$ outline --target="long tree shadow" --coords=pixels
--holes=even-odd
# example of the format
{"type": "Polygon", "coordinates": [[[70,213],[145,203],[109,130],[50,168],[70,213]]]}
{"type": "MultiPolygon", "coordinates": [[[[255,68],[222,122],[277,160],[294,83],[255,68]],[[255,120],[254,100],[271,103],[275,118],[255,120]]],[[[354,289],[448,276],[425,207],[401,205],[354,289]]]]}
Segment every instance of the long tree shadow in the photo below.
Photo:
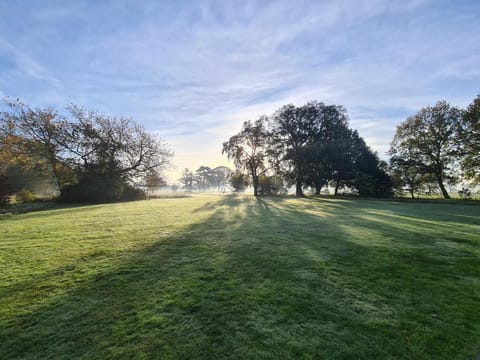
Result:
{"type": "MultiPolygon", "coordinates": [[[[480,276],[479,269],[472,267],[472,249],[460,249],[457,257],[444,262],[424,244],[411,242],[410,238],[422,234],[416,227],[403,229],[383,223],[381,229],[373,230],[360,216],[375,206],[356,204],[353,209],[346,203],[313,201],[306,199],[290,202],[280,198],[256,199],[249,197],[227,197],[194,210],[211,214],[205,221],[191,225],[179,232],[126,255],[113,269],[90,277],[44,304],[37,304],[29,313],[11,317],[0,333],[0,357],[30,359],[59,358],[165,358],[194,359],[227,358],[237,359],[346,358],[413,358],[464,358],[472,355],[479,344],[479,315],[475,311],[480,289],[468,276],[480,276]],[[399,243],[409,242],[409,247],[390,245],[389,228],[399,239],[399,243]],[[351,227],[345,219],[356,219],[351,227]]],[[[380,216],[375,226],[384,219],[380,216]]],[[[49,276],[57,276],[54,270],[49,276]]]]}

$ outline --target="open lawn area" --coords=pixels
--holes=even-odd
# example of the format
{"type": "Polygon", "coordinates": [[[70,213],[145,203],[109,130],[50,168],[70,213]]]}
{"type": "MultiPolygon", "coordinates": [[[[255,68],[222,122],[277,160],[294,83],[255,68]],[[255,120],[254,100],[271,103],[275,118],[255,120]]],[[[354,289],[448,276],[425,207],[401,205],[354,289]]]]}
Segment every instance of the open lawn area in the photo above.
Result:
{"type": "Polygon", "coordinates": [[[314,198],[263,198],[204,195],[189,198],[163,199],[117,204],[53,208],[16,215],[0,215],[0,359],[430,359],[475,359],[480,349],[480,206],[455,203],[448,204],[314,198]]]}

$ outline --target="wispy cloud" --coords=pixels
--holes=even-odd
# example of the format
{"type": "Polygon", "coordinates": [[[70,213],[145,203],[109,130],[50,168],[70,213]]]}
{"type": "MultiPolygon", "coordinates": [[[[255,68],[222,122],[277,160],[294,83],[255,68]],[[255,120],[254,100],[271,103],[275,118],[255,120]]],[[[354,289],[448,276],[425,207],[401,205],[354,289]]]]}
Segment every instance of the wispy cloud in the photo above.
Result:
{"type": "Polygon", "coordinates": [[[313,99],[344,105],[348,110],[352,124],[374,149],[384,154],[398,122],[422,107],[444,98],[456,105],[464,106],[479,92],[480,26],[480,4],[476,1],[459,0],[455,2],[418,0],[395,2],[384,0],[346,1],[172,1],[113,1],[61,3],[55,1],[0,3],[0,35],[0,92],[27,100],[35,105],[56,104],[60,106],[71,101],[114,115],[134,117],[165,137],[175,149],[178,169],[225,161],[221,156],[221,143],[240,128],[242,121],[272,112],[285,103],[302,104],[313,99]]]}

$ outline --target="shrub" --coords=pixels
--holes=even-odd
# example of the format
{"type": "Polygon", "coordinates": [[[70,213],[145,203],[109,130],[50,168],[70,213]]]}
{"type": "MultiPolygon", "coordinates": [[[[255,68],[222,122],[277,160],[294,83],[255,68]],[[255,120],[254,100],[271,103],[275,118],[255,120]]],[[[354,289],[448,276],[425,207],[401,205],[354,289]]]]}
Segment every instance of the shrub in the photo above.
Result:
{"type": "Polygon", "coordinates": [[[7,178],[6,176],[0,173],[0,207],[6,206],[9,202],[10,198],[10,187],[8,183],[7,178]]]}
{"type": "Polygon", "coordinates": [[[462,190],[458,191],[458,193],[461,199],[466,200],[468,200],[472,198],[472,196],[471,191],[467,188],[462,188],[462,190]]]}
{"type": "Polygon", "coordinates": [[[34,202],[35,200],[35,196],[33,192],[29,190],[21,190],[21,191],[17,193],[15,197],[17,201],[25,203],[34,202]]]}
{"type": "Polygon", "coordinates": [[[128,201],[145,199],[146,197],[145,192],[132,186],[121,179],[104,176],[92,175],[87,175],[82,178],[78,184],[64,186],[61,190],[60,200],[66,202],[87,202],[98,203],[107,202],[128,201]]]}

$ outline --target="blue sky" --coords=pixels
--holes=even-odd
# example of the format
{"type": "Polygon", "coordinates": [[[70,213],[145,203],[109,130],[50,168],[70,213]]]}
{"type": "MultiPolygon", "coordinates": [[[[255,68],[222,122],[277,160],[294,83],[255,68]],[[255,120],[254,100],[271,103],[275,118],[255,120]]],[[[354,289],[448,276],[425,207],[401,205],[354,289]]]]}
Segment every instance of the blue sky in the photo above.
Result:
{"type": "Polygon", "coordinates": [[[0,96],[19,97],[32,106],[63,106],[72,102],[114,116],[132,117],[163,137],[175,151],[175,167],[167,173],[173,182],[184,167],[196,168],[203,164],[213,166],[228,163],[221,155],[221,143],[239,130],[243,121],[271,113],[287,102],[300,105],[312,100],[342,105],[348,109],[351,126],[359,131],[370,146],[382,155],[386,152],[397,124],[423,107],[444,99],[457,106],[467,106],[480,91],[480,1],[377,0],[325,1],[120,1],[20,1],[0,0],[0,96]]]}

